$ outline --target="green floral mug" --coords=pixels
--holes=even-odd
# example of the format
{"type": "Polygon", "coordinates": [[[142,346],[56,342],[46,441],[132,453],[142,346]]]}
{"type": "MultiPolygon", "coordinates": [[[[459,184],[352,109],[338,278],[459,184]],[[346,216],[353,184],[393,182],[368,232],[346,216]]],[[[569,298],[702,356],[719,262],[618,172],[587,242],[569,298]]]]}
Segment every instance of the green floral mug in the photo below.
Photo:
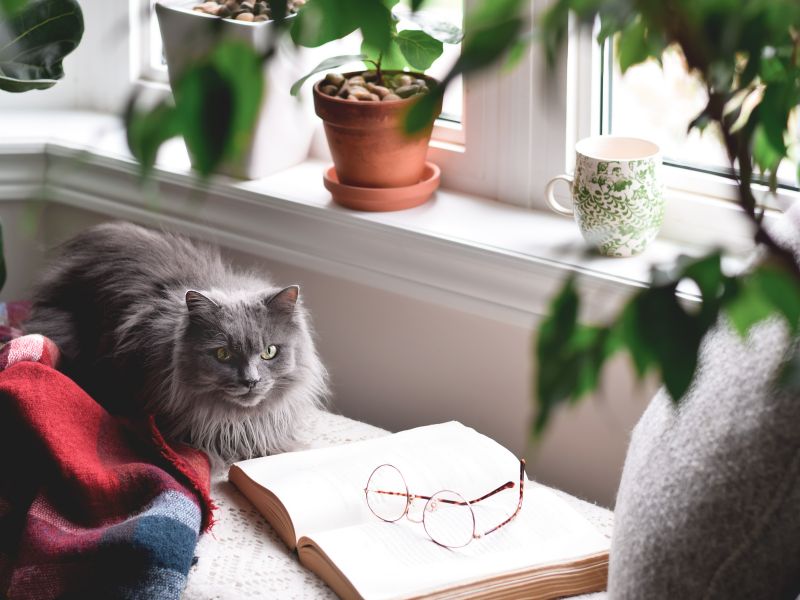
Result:
{"type": "Polygon", "coordinates": [[[658,233],[663,221],[665,206],[661,176],[661,155],[659,147],[650,141],[631,137],[611,136],[597,136],[583,139],[576,144],[576,162],[574,175],[563,174],[555,177],[546,186],[545,195],[550,207],[557,213],[574,217],[585,240],[606,256],[627,257],[641,253],[658,233]],[[564,207],[554,197],[554,188],[559,179],[570,183],[573,208],[564,207]]]}

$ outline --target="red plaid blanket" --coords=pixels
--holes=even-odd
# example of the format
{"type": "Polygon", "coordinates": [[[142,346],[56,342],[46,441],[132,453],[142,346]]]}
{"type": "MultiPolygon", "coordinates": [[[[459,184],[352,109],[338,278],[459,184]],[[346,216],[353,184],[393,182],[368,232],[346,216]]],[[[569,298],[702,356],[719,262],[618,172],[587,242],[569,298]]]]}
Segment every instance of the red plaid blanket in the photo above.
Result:
{"type": "Polygon", "coordinates": [[[21,599],[70,598],[117,598],[144,599],[179,598],[184,588],[199,533],[211,527],[213,506],[209,496],[209,465],[206,455],[187,447],[167,445],[151,420],[124,421],[110,415],[72,381],[53,368],[59,351],[46,337],[31,335],[12,340],[0,350],[0,519],[0,598],[21,599]]]}

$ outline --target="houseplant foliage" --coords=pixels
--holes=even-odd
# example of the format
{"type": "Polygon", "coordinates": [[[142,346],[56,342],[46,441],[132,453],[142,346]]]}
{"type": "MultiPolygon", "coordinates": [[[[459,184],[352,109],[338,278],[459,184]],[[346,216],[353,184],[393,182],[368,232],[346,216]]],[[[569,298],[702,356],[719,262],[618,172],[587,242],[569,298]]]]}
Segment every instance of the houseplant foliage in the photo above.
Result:
{"type": "Polygon", "coordinates": [[[62,59],[79,45],[84,30],[82,12],[76,0],[0,0],[0,91],[21,92],[52,87],[64,75],[62,59]]]}
{"type": "MultiPolygon", "coordinates": [[[[743,337],[754,324],[774,315],[785,320],[791,332],[796,335],[800,318],[800,271],[791,253],[782,247],[763,226],[763,215],[752,190],[755,168],[765,175],[774,192],[780,162],[790,159],[797,134],[789,129],[790,116],[800,102],[800,3],[793,0],[560,0],[544,15],[539,34],[552,64],[567,33],[567,19],[570,12],[587,27],[599,21],[599,42],[613,37],[621,71],[650,59],[658,60],[668,47],[681,51],[688,67],[705,85],[709,101],[689,126],[701,130],[714,123],[733,167],[738,169],[738,203],[753,229],[755,241],[766,250],[766,259],[746,274],[731,277],[722,271],[719,251],[698,259],[681,261],[670,270],[653,269],[652,285],[635,294],[612,322],[599,327],[580,324],[580,301],[574,279],[568,280],[553,302],[550,316],[542,323],[536,344],[539,376],[536,386],[538,407],[533,429],[536,435],[544,430],[555,406],[578,399],[596,388],[601,369],[610,356],[624,349],[630,354],[640,378],[654,370],[676,403],[689,388],[696,369],[700,342],[722,314],[743,337]],[[691,279],[700,291],[700,305],[688,306],[677,291],[678,281],[691,279]]],[[[779,384],[796,387],[800,381],[800,355],[796,346],[786,357],[779,384]]]]}
{"type": "MultiPolygon", "coordinates": [[[[82,37],[84,29],[82,12],[76,0],[0,0],[0,90],[18,93],[49,88],[56,84],[64,75],[62,59],[77,47],[82,37]]],[[[7,275],[3,252],[2,233],[0,228],[0,289],[4,285],[7,275]]]]}
{"type": "Polygon", "coordinates": [[[399,0],[311,0],[299,13],[292,29],[293,40],[300,46],[315,47],[343,37],[357,30],[361,31],[362,37],[361,54],[336,56],[324,60],[307,75],[292,87],[291,94],[296,95],[305,81],[314,74],[339,67],[354,61],[365,62],[376,70],[380,82],[382,70],[402,70],[407,69],[424,72],[442,55],[444,43],[457,44],[462,40],[462,32],[457,25],[427,18],[423,12],[404,13],[396,10],[399,0]],[[404,20],[415,23],[420,29],[398,29],[398,25],[404,20]]]}
{"type": "MultiPolygon", "coordinates": [[[[220,61],[211,55],[197,63],[178,86],[174,99],[144,108],[140,107],[135,96],[131,98],[125,116],[129,147],[146,175],[152,167],[159,148],[166,140],[176,136],[184,137],[194,156],[207,156],[207,162],[196,161],[200,176],[208,176],[222,163],[235,157],[244,145],[231,140],[241,140],[252,128],[256,115],[238,114],[240,106],[258,106],[261,90],[253,75],[243,76],[226,61],[220,61]],[[222,104],[212,102],[210,98],[223,98],[222,104]]],[[[410,11],[402,16],[418,23],[419,29],[398,30],[398,17],[392,10],[399,0],[309,0],[294,18],[286,20],[286,0],[270,0],[272,20],[288,31],[297,45],[313,47],[342,38],[357,30],[361,32],[363,40],[360,54],[333,57],[320,65],[315,71],[333,69],[346,63],[366,60],[388,69],[408,68],[425,70],[441,53],[442,43],[454,43],[460,34],[458,27],[424,18],[425,0],[410,0],[410,11]]],[[[404,126],[410,134],[426,130],[438,115],[437,108],[448,85],[459,75],[472,73],[493,65],[517,43],[517,37],[524,28],[523,0],[482,0],[465,18],[465,30],[460,58],[434,92],[421,97],[410,110],[404,126]]],[[[260,56],[245,47],[235,52],[244,65],[263,65],[274,53],[274,46],[260,56]]],[[[228,52],[218,48],[229,43],[221,40],[213,54],[228,52]]],[[[302,80],[295,87],[299,90],[302,80]]]]}
{"type": "Polygon", "coordinates": [[[206,178],[225,162],[235,162],[246,150],[256,122],[264,90],[263,67],[275,53],[287,24],[288,0],[271,0],[270,4],[274,34],[267,38],[269,42],[263,52],[259,52],[241,41],[221,38],[205,56],[189,65],[178,81],[173,84],[173,97],[162,100],[151,106],[141,107],[136,93],[130,97],[124,116],[129,149],[140,164],[142,175],[148,175],[155,163],[158,151],[164,142],[178,136],[183,137],[198,173],[206,178]]]}

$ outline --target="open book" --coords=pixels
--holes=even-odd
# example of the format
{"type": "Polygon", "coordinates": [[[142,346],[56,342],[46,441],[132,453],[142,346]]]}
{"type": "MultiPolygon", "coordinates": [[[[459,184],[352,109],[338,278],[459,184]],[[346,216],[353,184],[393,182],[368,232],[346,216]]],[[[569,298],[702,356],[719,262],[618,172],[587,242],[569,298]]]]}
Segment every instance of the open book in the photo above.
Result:
{"type": "Polygon", "coordinates": [[[377,517],[368,504],[365,489],[373,471],[382,464],[391,464],[402,474],[408,493],[431,497],[441,490],[453,490],[471,503],[469,507],[450,504],[450,509],[472,510],[475,532],[487,532],[514,514],[519,502],[519,459],[496,442],[454,421],[335,447],[283,454],[240,462],[231,467],[228,478],[256,506],[291,550],[296,548],[300,562],[321,577],[341,598],[385,599],[426,597],[439,598],[554,598],[606,589],[609,540],[568,504],[544,486],[525,480],[522,507],[511,522],[456,549],[440,546],[429,537],[428,530],[438,535],[434,518],[448,513],[424,514],[429,508],[424,500],[410,502],[407,515],[389,523],[377,517]],[[482,501],[471,502],[499,487],[503,490],[482,501]]]}

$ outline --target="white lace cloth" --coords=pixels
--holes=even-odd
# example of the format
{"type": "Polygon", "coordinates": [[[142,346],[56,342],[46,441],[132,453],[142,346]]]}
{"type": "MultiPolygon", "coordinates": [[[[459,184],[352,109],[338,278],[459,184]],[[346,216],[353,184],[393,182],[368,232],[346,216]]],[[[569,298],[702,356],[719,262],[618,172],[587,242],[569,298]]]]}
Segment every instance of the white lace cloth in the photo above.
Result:
{"type": "MultiPolygon", "coordinates": [[[[289,551],[260,513],[225,479],[226,473],[214,473],[211,494],[218,507],[216,514],[217,521],[211,533],[202,536],[196,549],[197,563],[190,569],[187,587],[183,596],[185,600],[308,599],[336,599],[335,594],[316,576],[299,563],[295,554],[289,551]]],[[[303,436],[311,447],[325,447],[387,435],[387,431],[337,415],[320,411],[310,416],[304,426],[303,436]]],[[[610,511],[557,491],[559,495],[579,511],[605,534],[610,537],[613,519],[610,511]]],[[[585,600],[599,600],[606,597],[605,593],[578,597],[585,600]]]]}

